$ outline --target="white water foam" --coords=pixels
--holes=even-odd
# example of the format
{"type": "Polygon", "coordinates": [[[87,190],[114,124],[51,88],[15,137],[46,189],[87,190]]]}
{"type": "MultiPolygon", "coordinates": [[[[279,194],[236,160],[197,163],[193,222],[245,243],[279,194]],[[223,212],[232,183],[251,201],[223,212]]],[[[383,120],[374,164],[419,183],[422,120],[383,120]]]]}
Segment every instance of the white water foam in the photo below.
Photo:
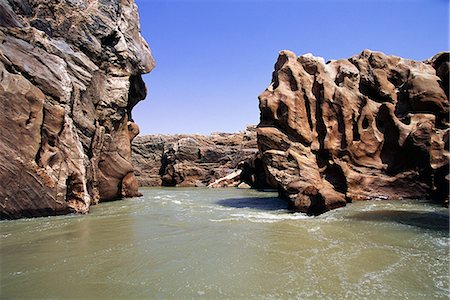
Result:
{"type": "Polygon", "coordinates": [[[238,221],[248,221],[256,223],[271,223],[289,220],[299,220],[308,219],[313,218],[301,213],[281,213],[257,212],[251,212],[247,213],[230,214],[231,218],[215,219],[209,219],[210,221],[215,222],[238,221]]]}

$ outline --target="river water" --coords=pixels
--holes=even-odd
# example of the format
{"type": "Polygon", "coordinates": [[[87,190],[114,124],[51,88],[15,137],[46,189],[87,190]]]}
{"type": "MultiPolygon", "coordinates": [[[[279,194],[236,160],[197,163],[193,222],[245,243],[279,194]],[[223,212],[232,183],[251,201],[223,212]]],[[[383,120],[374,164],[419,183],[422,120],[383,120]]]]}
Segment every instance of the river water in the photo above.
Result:
{"type": "Polygon", "coordinates": [[[436,298],[449,299],[449,219],[447,209],[421,201],[379,201],[359,202],[317,217],[311,217],[287,211],[285,202],[276,198],[276,193],[234,189],[170,188],[146,188],[142,190],[144,197],[106,203],[93,207],[89,215],[74,215],[0,222],[1,234],[1,287],[0,294],[2,299],[18,298],[147,299],[282,299],[290,298],[313,299],[425,299],[436,298]]]}

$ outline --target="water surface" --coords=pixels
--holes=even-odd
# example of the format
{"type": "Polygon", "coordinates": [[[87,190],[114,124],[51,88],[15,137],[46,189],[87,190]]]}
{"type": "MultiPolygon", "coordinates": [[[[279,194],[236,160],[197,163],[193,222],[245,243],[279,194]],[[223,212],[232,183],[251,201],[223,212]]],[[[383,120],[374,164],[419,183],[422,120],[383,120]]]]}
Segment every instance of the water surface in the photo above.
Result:
{"type": "Polygon", "coordinates": [[[106,203],[93,207],[89,215],[74,215],[0,222],[1,234],[1,299],[26,298],[140,299],[144,298],[171,299],[268,299],[291,298],[314,299],[401,299],[449,298],[449,254],[448,211],[444,208],[421,201],[385,201],[359,202],[314,218],[287,211],[285,202],[276,198],[276,193],[234,189],[147,188],[142,190],[144,197],[106,203]]]}

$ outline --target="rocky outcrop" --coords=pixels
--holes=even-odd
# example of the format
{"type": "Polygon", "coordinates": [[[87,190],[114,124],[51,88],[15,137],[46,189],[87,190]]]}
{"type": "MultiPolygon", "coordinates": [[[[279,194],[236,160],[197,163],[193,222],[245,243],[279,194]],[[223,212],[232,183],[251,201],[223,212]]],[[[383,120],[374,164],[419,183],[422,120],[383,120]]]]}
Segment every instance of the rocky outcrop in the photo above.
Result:
{"type": "Polygon", "coordinates": [[[140,34],[137,7],[132,0],[78,1],[0,0],[0,105],[2,109],[0,121],[0,186],[1,218],[31,217],[61,214],[72,212],[87,213],[91,204],[139,194],[131,162],[131,141],[140,131],[131,118],[131,110],[137,102],[145,98],[146,90],[140,74],[148,72],[155,66],[150,51],[140,34]]]}
{"type": "Polygon", "coordinates": [[[449,110],[448,93],[449,53],[440,53],[428,61],[420,62],[386,55],[382,53],[366,50],[352,58],[326,62],[321,58],[308,55],[298,57],[290,51],[281,51],[273,73],[272,84],[259,96],[261,117],[258,129],[258,144],[269,181],[279,188],[281,196],[289,199],[294,209],[311,214],[319,214],[331,209],[344,206],[348,201],[370,199],[393,199],[435,197],[448,202],[449,168],[448,136],[449,132],[449,110]]]}
{"type": "Polygon", "coordinates": [[[186,187],[203,186],[218,187],[237,186],[243,181],[254,187],[262,187],[266,186],[261,160],[258,155],[255,126],[250,126],[244,131],[236,133],[214,133],[210,135],[149,135],[137,137],[133,142],[133,163],[136,167],[135,175],[141,186],[182,186],[186,187]]]}

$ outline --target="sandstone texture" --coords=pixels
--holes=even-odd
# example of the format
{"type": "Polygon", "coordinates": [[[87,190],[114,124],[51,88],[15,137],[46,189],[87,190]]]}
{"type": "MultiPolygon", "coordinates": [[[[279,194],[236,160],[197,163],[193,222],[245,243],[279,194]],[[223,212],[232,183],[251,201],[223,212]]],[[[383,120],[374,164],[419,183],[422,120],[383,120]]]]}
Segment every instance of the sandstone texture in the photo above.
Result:
{"type": "Polygon", "coordinates": [[[171,186],[194,187],[206,186],[213,187],[231,187],[235,186],[246,187],[250,186],[260,188],[265,187],[264,169],[258,154],[256,139],[256,130],[254,126],[249,126],[245,131],[234,133],[214,133],[210,135],[154,135],[138,136],[133,142],[133,163],[136,168],[135,174],[140,186],[171,186]],[[246,181],[247,186],[239,184],[246,181]]]}
{"type": "Polygon", "coordinates": [[[269,182],[280,190],[281,196],[289,199],[294,209],[311,214],[319,214],[334,208],[341,207],[354,200],[377,199],[435,198],[448,204],[449,168],[449,151],[448,147],[449,125],[449,53],[440,53],[425,62],[415,61],[366,50],[358,55],[345,59],[326,62],[321,58],[310,55],[297,56],[289,51],[281,51],[273,73],[272,84],[259,96],[261,117],[258,127],[258,144],[269,182]]]}
{"type": "Polygon", "coordinates": [[[130,0],[0,0],[0,104],[2,108],[0,122],[0,185],[1,219],[53,215],[73,212],[86,213],[91,205],[98,202],[139,195],[131,161],[131,141],[140,131],[131,118],[131,111],[137,102],[145,98],[146,89],[140,75],[151,71],[154,63],[148,46],[140,34],[137,6],[130,0]]]}

